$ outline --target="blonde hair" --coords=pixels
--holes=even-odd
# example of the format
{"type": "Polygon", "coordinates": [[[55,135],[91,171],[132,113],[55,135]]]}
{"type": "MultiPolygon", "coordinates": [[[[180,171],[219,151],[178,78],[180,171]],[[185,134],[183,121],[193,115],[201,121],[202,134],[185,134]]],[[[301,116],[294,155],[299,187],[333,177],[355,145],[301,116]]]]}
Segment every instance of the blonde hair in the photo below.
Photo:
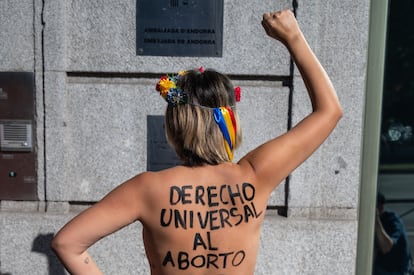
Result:
{"type": "Polygon", "coordinates": [[[236,122],[236,141],[233,146],[233,150],[237,148],[241,142],[241,131],[238,114],[235,105],[234,87],[228,77],[213,70],[206,70],[202,73],[197,70],[190,70],[184,76],[180,76],[177,82],[177,86],[183,90],[187,97],[187,104],[172,106],[174,105],[168,105],[165,116],[166,134],[168,142],[172,145],[179,157],[183,160],[186,165],[193,166],[199,166],[205,164],[209,164],[214,165],[231,161],[225,147],[223,135],[214,119],[213,108],[225,106],[232,108],[236,122]]]}

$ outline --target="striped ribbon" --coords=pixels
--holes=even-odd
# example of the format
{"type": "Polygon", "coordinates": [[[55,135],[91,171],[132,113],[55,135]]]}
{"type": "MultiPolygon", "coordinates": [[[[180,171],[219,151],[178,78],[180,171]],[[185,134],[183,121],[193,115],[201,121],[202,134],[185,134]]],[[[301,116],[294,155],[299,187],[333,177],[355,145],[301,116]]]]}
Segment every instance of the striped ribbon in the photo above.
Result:
{"type": "Polygon", "coordinates": [[[224,139],[225,147],[230,160],[232,162],[234,155],[233,151],[236,144],[236,122],[233,111],[230,107],[219,107],[214,109],[214,118],[220,129],[223,135],[224,139]]]}

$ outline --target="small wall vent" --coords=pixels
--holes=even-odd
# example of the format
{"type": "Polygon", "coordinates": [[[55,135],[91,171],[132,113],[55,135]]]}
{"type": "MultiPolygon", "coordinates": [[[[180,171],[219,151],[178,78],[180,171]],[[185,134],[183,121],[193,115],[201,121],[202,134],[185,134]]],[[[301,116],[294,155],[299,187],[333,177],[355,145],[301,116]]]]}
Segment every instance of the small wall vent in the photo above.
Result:
{"type": "Polygon", "coordinates": [[[23,120],[0,120],[0,151],[32,151],[33,144],[32,139],[32,125],[31,121],[23,120]]]}

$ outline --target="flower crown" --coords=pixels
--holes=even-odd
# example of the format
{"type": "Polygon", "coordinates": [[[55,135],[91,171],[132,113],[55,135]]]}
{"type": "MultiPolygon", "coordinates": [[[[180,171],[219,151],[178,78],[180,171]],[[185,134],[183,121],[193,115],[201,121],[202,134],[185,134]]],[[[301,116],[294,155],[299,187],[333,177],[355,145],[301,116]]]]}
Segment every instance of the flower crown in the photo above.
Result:
{"type": "MultiPolygon", "coordinates": [[[[160,94],[169,104],[173,106],[180,105],[188,103],[187,100],[188,99],[187,95],[181,88],[176,85],[180,77],[185,75],[188,71],[181,71],[176,75],[170,76],[168,75],[162,76],[156,85],[156,89],[160,94]]],[[[240,101],[241,93],[240,87],[235,87],[234,91],[236,103],[240,101]]],[[[204,73],[204,68],[200,67],[198,70],[199,73],[204,73]]]]}

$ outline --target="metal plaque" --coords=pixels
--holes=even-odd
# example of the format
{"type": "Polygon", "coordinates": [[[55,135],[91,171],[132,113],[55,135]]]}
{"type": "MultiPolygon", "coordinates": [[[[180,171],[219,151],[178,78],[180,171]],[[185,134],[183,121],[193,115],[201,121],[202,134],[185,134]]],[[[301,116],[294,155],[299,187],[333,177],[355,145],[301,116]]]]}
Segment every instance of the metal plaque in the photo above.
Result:
{"type": "Polygon", "coordinates": [[[137,0],[136,25],[137,55],[164,56],[214,57],[222,57],[223,31],[223,0],[137,0]]]}
{"type": "Polygon", "coordinates": [[[174,151],[168,143],[166,139],[164,127],[164,116],[147,116],[147,171],[157,171],[176,166],[182,163],[174,151]]]}

